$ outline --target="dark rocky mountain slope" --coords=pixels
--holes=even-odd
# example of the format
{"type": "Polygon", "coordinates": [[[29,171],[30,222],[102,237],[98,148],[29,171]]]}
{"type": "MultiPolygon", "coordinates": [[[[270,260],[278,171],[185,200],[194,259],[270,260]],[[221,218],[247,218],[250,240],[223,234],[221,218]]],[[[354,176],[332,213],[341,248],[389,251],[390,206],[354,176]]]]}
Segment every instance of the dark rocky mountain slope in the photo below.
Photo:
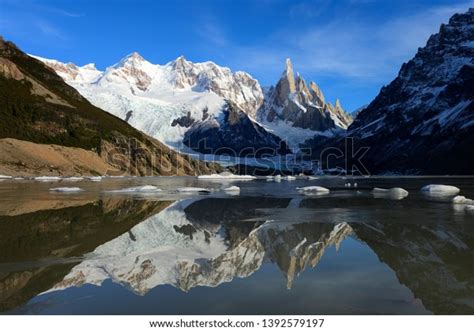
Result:
{"type": "Polygon", "coordinates": [[[402,66],[397,78],[388,85],[382,88],[379,94],[366,108],[361,111],[346,133],[337,138],[313,141],[313,156],[318,157],[323,149],[329,147],[337,147],[343,149],[345,138],[354,138],[356,151],[359,147],[369,147],[361,162],[370,173],[385,173],[389,172],[421,174],[474,174],[474,8],[463,14],[456,14],[450,19],[448,24],[442,24],[438,33],[431,36],[425,47],[419,49],[415,57],[402,66]]]}

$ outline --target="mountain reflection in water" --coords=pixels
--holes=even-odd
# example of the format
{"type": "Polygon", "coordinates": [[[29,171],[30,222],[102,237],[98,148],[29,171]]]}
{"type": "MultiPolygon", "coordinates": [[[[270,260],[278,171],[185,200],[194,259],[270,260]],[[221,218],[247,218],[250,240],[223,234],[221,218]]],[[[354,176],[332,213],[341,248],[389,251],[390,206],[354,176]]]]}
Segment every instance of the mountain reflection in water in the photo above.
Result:
{"type": "MultiPolygon", "coordinates": [[[[101,286],[110,281],[140,296],[147,296],[151,290],[163,286],[171,286],[184,293],[192,293],[195,288],[217,288],[240,279],[249,279],[266,265],[274,265],[279,271],[282,282],[290,292],[305,270],[317,270],[327,250],[333,247],[337,250],[341,244],[350,238],[362,244],[376,254],[379,260],[390,268],[400,283],[413,293],[413,300],[422,300],[416,313],[457,314],[474,314],[474,222],[410,222],[400,202],[385,202],[392,210],[380,209],[380,200],[362,200],[351,208],[341,205],[341,200],[320,198],[234,197],[225,198],[199,197],[172,202],[115,198],[81,202],[78,206],[58,206],[31,211],[29,206],[23,214],[18,209],[0,217],[0,311],[25,312],[30,304],[24,305],[34,297],[40,298],[87,285],[101,286]],[[392,221],[387,223],[381,215],[388,216],[392,221]],[[361,210],[356,210],[363,205],[371,207],[361,210]]],[[[417,206],[412,205],[410,214],[417,218],[417,206]]],[[[439,209],[437,214],[450,213],[445,209],[439,209]]]]}

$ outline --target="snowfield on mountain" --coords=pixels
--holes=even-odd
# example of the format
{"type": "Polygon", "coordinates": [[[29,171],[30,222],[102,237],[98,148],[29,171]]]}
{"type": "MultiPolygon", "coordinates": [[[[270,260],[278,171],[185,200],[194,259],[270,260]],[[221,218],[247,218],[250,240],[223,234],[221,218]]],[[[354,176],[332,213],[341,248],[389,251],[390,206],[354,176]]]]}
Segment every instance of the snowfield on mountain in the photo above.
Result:
{"type": "Polygon", "coordinates": [[[266,93],[268,101],[264,101],[265,95],[258,81],[248,74],[241,71],[232,72],[229,68],[221,67],[212,62],[194,63],[187,60],[182,56],[164,65],[151,64],[135,51],[104,71],[97,70],[93,63],[80,67],[70,63],[64,63],[54,60],[36,57],[52,68],[69,84],[75,88],[92,103],[126,121],[139,130],[182,152],[190,152],[189,147],[203,154],[220,154],[215,149],[228,148],[239,151],[247,147],[279,149],[283,145],[279,154],[288,154],[287,145],[294,151],[298,150],[300,144],[316,135],[330,137],[338,130],[347,128],[351,118],[342,110],[338,100],[335,107],[325,102],[321,90],[313,81],[307,88],[301,76],[296,78],[298,85],[294,88],[283,89],[287,78],[294,84],[293,70],[288,68],[289,63],[276,87],[269,90],[278,92],[278,100],[284,100],[285,106],[273,105],[273,97],[266,93]],[[312,124],[308,126],[300,125],[302,109],[291,107],[296,103],[304,108],[305,118],[309,116],[312,124]],[[209,152],[193,143],[205,139],[209,152]],[[278,108],[281,116],[276,118],[270,114],[278,108]]]}

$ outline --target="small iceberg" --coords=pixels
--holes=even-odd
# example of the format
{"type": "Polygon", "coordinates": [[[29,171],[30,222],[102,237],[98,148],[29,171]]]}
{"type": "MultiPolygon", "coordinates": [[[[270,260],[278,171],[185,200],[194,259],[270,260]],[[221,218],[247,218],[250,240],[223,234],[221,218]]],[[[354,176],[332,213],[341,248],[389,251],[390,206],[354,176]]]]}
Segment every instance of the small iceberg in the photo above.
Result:
{"type": "Polygon", "coordinates": [[[274,177],[274,181],[277,182],[281,182],[282,177],[280,176],[282,175],[277,175],[274,177]]]}
{"type": "Polygon", "coordinates": [[[50,188],[49,191],[52,192],[70,193],[74,193],[84,191],[84,190],[78,187],[57,187],[55,188],[50,188]]]}
{"type": "Polygon", "coordinates": [[[37,181],[42,181],[46,182],[51,181],[58,181],[62,179],[61,177],[53,176],[40,176],[32,178],[37,181]]]}
{"type": "Polygon", "coordinates": [[[237,186],[231,186],[223,189],[224,192],[229,195],[239,195],[240,193],[240,188],[237,186]]]}
{"type": "Polygon", "coordinates": [[[197,187],[182,187],[184,188],[179,188],[178,187],[177,192],[182,193],[211,193],[211,191],[209,189],[197,187]]]}
{"type": "Polygon", "coordinates": [[[373,194],[375,198],[384,198],[394,200],[400,200],[406,198],[409,194],[409,192],[402,188],[397,187],[389,189],[375,188],[372,190],[372,194],[373,194]]]}
{"type": "Polygon", "coordinates": [[[102,179],[102,177],[100,176],[89,176],[91,177],[87,177],[85,178],[91,181],[96,182],[103,180],[102,179]]]}
{"type": "Polygon", "coordinates": [[[455,195],[459,193],[460,189],[454,186],[446,185],[431,184],[423,187],[422,186],[421,192],[427,195],[434,196],[444,196],[455,195]]]}
{"type": "Polygon", "coordinates": [[[318,186],[307,186],[305,187],[297,187],[296,189],[301,193],[307,195],[320,195],[329,194],[330,192],[330,190],[324,187],[318,186]]]}
{"type": "Polygon", "coordinates": [[[1,175],[0,173],[0,180],[7,179],[11,179],[12,177],[13,176],[1,175]]]}
{"type": "Polygon", "coordinates": [[[229,192],[229,191],[233,191],[236,192],[234,191],[240,192],[240,188],[237,186],[231,186],[226,188],[225,188],[222,190],[229,192]]]}
{"type": "Polygon", "coordinates": [[[247,175],[236,175],[229,172],[223,172],[219,174],[203,175],[198,176],[198,179],[205,180],[253,180],[257,178],[255,176],[247,175]]]}
{"type": "Polygon", "coordinates": [[[452,201],[454,204],[469,205],[474,205],[474,200],[472,199],[467,198],[464,196],[458,196],[460,195],[453,197],[452,201]]]}
{"type": "Polygon", "coordinates": [[[108,191],[108,193],[152,193],[159,192],[163,191],[159,188],[155,186],[151,185],[143,185],[145,186],[140,186],[127,188],[123,189],[108,191]]]}
{"type": "Polygon", "coordinates": [[[282,178],[285,180],[290,181],[296,180],[296,177],[294,176],[286,176],[282,178]]]}

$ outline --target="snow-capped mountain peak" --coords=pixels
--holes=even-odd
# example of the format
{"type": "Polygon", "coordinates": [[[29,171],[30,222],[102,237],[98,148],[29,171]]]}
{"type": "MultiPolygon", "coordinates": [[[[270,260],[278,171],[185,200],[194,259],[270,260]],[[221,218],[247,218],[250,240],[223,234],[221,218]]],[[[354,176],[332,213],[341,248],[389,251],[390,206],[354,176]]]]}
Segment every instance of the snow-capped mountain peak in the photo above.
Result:
{"type": "Polygon", "coordinates": [[[141,67],[144,62],[150,63],[144,59],[138,52],[134,52],[129,54],[123,58],[116,64],[111,67],[115,68],[126,67],[141,67]]]}
{"type": "Polygon", "coordinates": [[[278,122],[283,122],[288,126],[307,129],[313,132],[313,137],[315,131],[321,132],[345,129],[352,122],[352,118],[343,110],[340,101],[336,99],[336,105],[334,106],[330,103],[326,103],[323,93],[317,84],[312,81],[308,86],[302,76],[298,73],[294,74],[293,66],[291,61],[288,57],[285,62],[285,68],[280,79],[275,87],[270,88],[265,99],[265,104],[259,112],[259,119],[271,126],[278,122]]]}
{"type": "Polygon", "coordinates": [[[97,70],[95,63],[91,63],[84,65],[82,68],[86,70],[97,70]]]}

